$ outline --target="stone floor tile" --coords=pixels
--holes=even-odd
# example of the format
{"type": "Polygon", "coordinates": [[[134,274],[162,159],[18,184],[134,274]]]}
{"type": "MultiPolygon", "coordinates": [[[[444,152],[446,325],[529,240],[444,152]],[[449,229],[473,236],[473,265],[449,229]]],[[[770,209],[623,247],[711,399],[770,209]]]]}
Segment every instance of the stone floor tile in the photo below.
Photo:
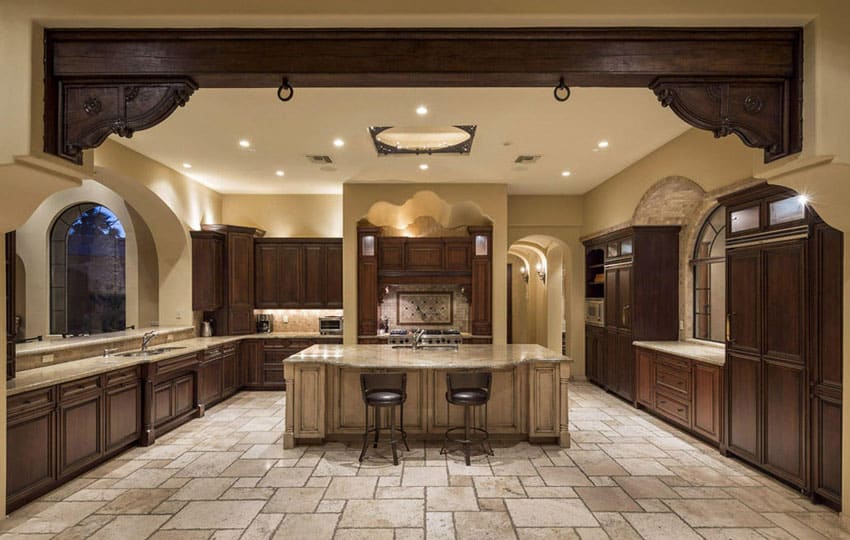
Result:
{"type": "Polygon", "coordinates": [[[450,458],[447,462],[449,475],[454,476],[492,476],[493,472],[489,464],[490,463],[476,463],[474,462],[468,466],[462,461],[456,461],[450,458]]]}
{"type": "Polygon", "coordinates": [[[656,477],[633,477],[625,476],[615,478],[615,480],[632,498],[674,498],[678,496],[676,492],[656,477]]]}
{"type": "Polygon", "coordinates": [[[640,536],[620,513],[614,512],[594,512],[594,516],[606,532],[610,538],[620,540],[640,540],[640,536]]]}
{"type": "Polygon", "coordinates": [[[620,512],[627,511],[640,511],[641,507],[624,491],[619,487],[576,487],[575,490],[579,497],[591,511],[616,511],[620,512]]]}
{"type": "Polygon", "coordinates": [[[224,492],[228,490],[235,480],[234,478],[194,478],[172,495],[171,499],[176,500],[214,500],[219,498],[224,492]]]}
{"type": "Polygon", "coordinates": [[[581,500],[575,499],[509,499],[505,502],[514,524],[518,527],[594,527],[599,525],[587,507],[581,500]]]}
{"type": "Polygon", "coordinates": [[[508,514],[504,512],[454,512],[455,527],[457,532],[457,540],[479,540],[483,538],[490,540],[503,540],[516,539],[517,537],[508,514]]]}
{"type": "Polygon", "coordinates": [[[678,500],[663,500],[670,508],[692,527],[770,527],[770,521],[735,500],[724,500],[676,499],[678,500]]]}
{"type": "Polygon", "coordinates": [[[700,528],[694,530],[707,540],[764,540],[765,537],[755,529],[747,528],[700,528]]]}
{"type": "Polygon", "coordinates": [[[228,477],[263,477],[269,470],[275,466],[277,460],[267,459],[238,459],[228,466],[219,476],[228,477]]]}
{"type": "Polygon", "coordinates": [[[201,477],[217,477],[242,455],[238,452],[207,452],[197,458],[185,467],[177,472],[174,476],[181,477],[190,477],[194,478],[201,477]]]}
{"type": "Polygon", "coordinates": [[[305,485],[313,469],[301,468],[273,468],[258,482],[258,487],[300,487],[305,485]]]}
{"type": "Polygon", "coordinates": [[[546,467],[538,469],[540,476],[548,486],[592,486],[592,483],[578,467],[546,467]]]}
{"type": "Polygon", "coordinates": [[[324,495],[324,499],[371,499],[374,495],[377,482],[377,477],[333,477],[324,495]]]}
{"type": "Polygon", "coordinates": [[[428,487],[426,490],[426,510],[438,512],[445,511],[463,512],[464,511],[478,511],[479,509],[474,489],[471,487],[428,487]]]}
{"type": "Polygon", "coordinates": [[[490,461],[492,473],[498,476],[537,476],[537,471],[528,458],[507,458],[502,460],[491,458],[490,461]]]}
{"type": "Polygon", "coordinates": [[[624,513],[623,515],[634,529],[646,540],[699,540],[702,538],[674,513],[624,513]]]}
{"type": "MultiPolygon", "coordinates": [[[[680,498],[706,499],[727,499],[731,496],[722,488],[710,487],[674,487],[673,490],[680,498]]],[[[660,498],[671,498],[670,496],[661,495],[660,498]]]]}
{"type": "Polygon", "coordinates": [[[394,529],[377,529],[373,528],[357,529],[345,529],[339,528],[334,536],[334,540],[394,540],[394,529]]]}
{"type": "Polygon", "coordinates": [[[443,467],[414,467],[405,465],[402,478],[402,486],[448,486],[448,478],[447,469],[443,467]]]}
{"type": "Polygon", "coordinates": [[[207,540],[211,538],[215,531],[209,530],[188,530],[184,531],[176,530],[160,530],[150,537],[149,540],[207,540]]]}
{"type": "Polygon", "coordinates": [[[424,501],[417,499],[405,499],[403,500],[351,500],[347,502],[345,509],[340,520],[340,527],[354,528],[371,527],[386,527],[390,528],[403,527],[421,527],[424,523],[424,501]]]}
{"type": "Polygon", "coordinates": [[[425,530],[421,528],[396,528],[395,531],[395,540],[425,540],[425,530]]]}
{"type": "Polygon", "coordinates": [[[314,513],[324,492],[324,488],[279,488],[263,508],[263,512],[270,513],[314,513]]]}
{"type": "Polygon", "coordinates": [[[346,501],[342,500],[322,500],[315,511],[317,513],[340,513],[343,511],[346,501]]]}
{"type": "Polygon", "coordinates": [[[474,482],[475,490],[479,497],[488,498],[518,498],[525,497],[526,493],[519,480],[515,477],[475,477],[474,482]]]}
{"type": "Polygon", "coordinates": [[[481,511],[507,512],[506,507],[504,503],[504,499],[496,498],[478,498],[478,504],[481,511]]]}
{"type": "Polygon", "coordinates": [[[585,527],[581,528],[576,528],[575,532],[581,540],[610,540],[608,535],[603,528],[599,527],[590,528],[585,527]]]}
{"type": "Polygon", "coordinates": [[[777,492],[765,487],[735,487],[733,488],[724,488],[725,492],[747,505],[748,507],[757,512],[805,512],[804,508],[800,506],[788,498],[783,496],[777,492]]]}
{"type": "Polygon", "coordinates": [[[104,506],[105,502],[56,502],[14,528],[9,532],[24,534],[58,533],[69,527],[74,526],[88,516],[104,506]]]}
{"type": "Polygon", "coordinates": [[[112,501],[99,509],[97,513],[104,514],[120,515],[133,514],[145,514],[150,512],[163,501],[171,496],[177,490],[171,489],[130,489],[117,497],[112,501]]]}
{"type": "Polygon", "coordinates": [[[117,489],[128,488],[157,488],[177,472],[172,469],[140,469],[128,475],[124,478],[114,484],[113,488],[117,489]]]}
{"type": "Polygon", "coordinates": [[[543,486],[539,487],[526,487],[525,490],[528,497],[533,499],[536,498],[578,498],[575,489],[571,487],[561,486],[543,486]]]}
{"type": "Polygon", "coordinates": [[[161,528],[166,529],[230,529],[234,528],[241,529],[247,528],[265,504],[263,501],[191,501],[161,528]]]}
{"type": "Polygon", "coordinates": [[[453,514],[450,512],[426,512],[426,540],[455,540],[454,523],[453,514]]]}
{"type": "Polygon", "coordinates": [[[819,513],[794,513],[790,514],[792,517],[825,536],[833,538],[850,538],[850,521],[845,517],[832,513],[819,513]]]}
{"type": "Polygon", "coordinates": [[[327,453],[318,463],[313,473],[314,476],[356,476],[359,468],[359,463],[356,455],[341,453],[327,453]]]}
{"type": "MultiPolygon", "coordinates": [[[[114,519],[114,516],[93,514],[87,517],[72,527],[66,529],[58,535],[54,536],[50,534],[45,535],[46,538],[53,538],[53,540],[86,540],[105,525],[114,519]]],[[[21,540],[33,540],[40,535],[21,535],[21,540]]],[[[8,538],[4,535],[0,535],[0,538],[8,538]]]]}
{"type": "Polygon", "coordinates": [[[639,476],[673,476],[673,472],[659,463],[655,460],[650,458],[617,458],[616,460],[630,475],[639,476]]]}
{"type": "Polygon", "coordinates": [[[277,529],[274,539],[279,540],[307,539],[314,540],[332,540],[339,517],[339,514],[288,514],[284,518],[277,529]]]}
{"type": "Polygon", "coordinates": [[[331,477],[310,477],[306,483],[305,487],[328,487],[332,479],[331,477]]]}
{"type": "Polygon", "coordinates": [[[375,492],[375,498],[380,499],[425,499],[425,488],[420,486],[406,487],[391,487],[378,487],[375,492]]]}
{"type": "Polygon", "coordinates": [[[580,540],[578,534],[571,528],[519,528],[516,530],[519,540],[548,540],[556,538],[560,540],[580,540]]]}
{"type": "Polygon", "coordinates": [[[95,489],[85,488],[73,493],[64,499],[66,501],[109,501],[113,500],[120,495],[124,493],[127,489],[95,489]]]}
{"type": "Polygon", "coordinates": [[[161,503],[153,509],[150,513],[153,514],[167,514],[171,515],[175,514],[183,508],[189,501],[178,501],[166,500],[161,503]]]}
{"type": "Polygon", "coordinates": [[[635,499],[635,502],[646,512],[669,512],[670,508],[660,499],[650,498],[645,499],[635,499]]]}
{"type": "Polygon", "coordinates": [[[268,500],[274,493],[274,488],[262,487],[241,488],[237,487],[231,487],[218,498],[221,500],[268,500]]]}
{"type": "Polygon", "coordinates": [[[93,540],[144,540],[156,531],[165,521],[170,517],[166,515],[150,515],[144,516],[141,515],[137,516],[118,516],[113,520],[90,537],[93,540]]]}

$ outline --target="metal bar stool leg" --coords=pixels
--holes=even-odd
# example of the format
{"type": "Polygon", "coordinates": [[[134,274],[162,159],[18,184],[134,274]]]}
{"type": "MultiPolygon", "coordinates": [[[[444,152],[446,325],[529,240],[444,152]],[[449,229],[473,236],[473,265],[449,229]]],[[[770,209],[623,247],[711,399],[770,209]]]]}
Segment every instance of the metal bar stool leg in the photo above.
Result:
{"type": "Polygon", "coordinates": [[[391,445],[393,460],[394,465],[398,466],[397,440],[395,434],[395,427],[394,418],[395,406],[389,407],[389,417],[391,440],[391,445]]]}
{"type": "Polygon", "coordinates": [[[404,428],[404,403],[400,407],[400,423],[399,428],[402,436],[402,440],[405,447],[408,452],[410,451],[408,444],[407,438],[407,434],[404,428]]]}
{"type": "Polygon", "coordinates": [[[375,410],[375,432],[373,448],[378,448],[379,437],[381,426],[381,412],[380,408],[376,407],[375,410]]]}
{"type": "Polygon", "coordinates": [[[367,449],[369,429],[368,424],[368,418],[369,406],[365,404],[364,428],[362,448],[359,458],[359,461],[362,462],[365,456],[367,449]]]}
{"type": "Polygon", "coordinates": [[[489,440],[488,419],[488,405],[486,402],[484,405],[484,423],[483,427],[485,435],[484,444],[486,445],[485,450],[490,456],[494,456],[494,452],[489,440]]]}
{"type": "Polygon", "coordinates": [[[465,460],[466,465],[469,466],[470,464],[470,445],[469,441],[471,440],[470,426],[471,422],[471,407],[467,405],[464,408],[464,438],[465,440],[462,444],[465,460]]]}

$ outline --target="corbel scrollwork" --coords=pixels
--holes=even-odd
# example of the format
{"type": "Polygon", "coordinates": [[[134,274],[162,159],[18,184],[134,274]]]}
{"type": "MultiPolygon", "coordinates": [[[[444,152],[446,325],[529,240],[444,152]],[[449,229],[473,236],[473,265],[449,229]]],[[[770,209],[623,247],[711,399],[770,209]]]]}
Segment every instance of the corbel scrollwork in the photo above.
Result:
{"type": "Polygon", "coordinates": [[[802,143],[799,129],[794,129],[791,98],[789,81],[782,79],[749,79],[745,80],[725,79],[694,80],[662,77],[657,79],[650,85],[662,106],[668,107],[685,122],[697,128],[712,131],[717,138],[735,133],[747,146],[764,149],[765,163],[801,151],[802,143]]]}
{"type": "Polygon", "coordinates": [[[71,82],[60,82],[59,91],[60,96],[58,116],[60,120],[58,152],[60,156],[78,163],[82,163],[82,150],[98,147],[111,134],[129,138],[137,131],[149,128],[163,121],[178,107],[185,105],[198,86],[194,81],[186,77],[176,79],[104,81],[75,80],[71,82]]]}

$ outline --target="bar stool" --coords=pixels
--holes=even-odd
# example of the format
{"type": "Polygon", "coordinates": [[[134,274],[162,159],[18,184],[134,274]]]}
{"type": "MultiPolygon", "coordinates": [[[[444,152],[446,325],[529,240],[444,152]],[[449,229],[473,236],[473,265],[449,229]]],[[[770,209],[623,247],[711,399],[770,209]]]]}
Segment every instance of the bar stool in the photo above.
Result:
{"type": "Polygon", "coordinates": [[[373,448],[377,448],[381,429],[381,410],[389,408],[389,418],[390,442],[392,450],[394,465],[398,465],[397,442],[396,433],[400,433],[402,441],[408,452],[407,434],[404,429],[403,416],[404,404],[406,400],[406,373],[362,373],[360,379],[362,396],[365,406],[365,424],[366,428],[363,435],[363,444],[359,459],[361,463],[366,455],[369,432],[375,432],[373,448]],[[368,428],[369,406],[374,407],[375,428],[368,428]],[[397,428],[394,423],[395,406],[400,407],[400,422],[397,428]]]}
{"type": "Polygon", "coordinates": [[[464,425],[460,427],[452,427],[446,431],[441,454],[448,454],[448,444],[461,444],[464,453],[466,466],[470,466],[470,445],[481,445],[482,449],[489,455],[495,455],[489,442],[489,433],[487,429],[487,404],[490,398],[492,378],[492,372],[448,372],[447,377],[447,387],[446,398],[449,404],[464,406],[464,425]],[[472,425],[472,407],[483,406],[484,410],[484,429],[472,425]],[[452,437],[452,433],[463,429],[463,438],[452,437]],[[473,438],[473,433],[480,434],[473,438]]]}

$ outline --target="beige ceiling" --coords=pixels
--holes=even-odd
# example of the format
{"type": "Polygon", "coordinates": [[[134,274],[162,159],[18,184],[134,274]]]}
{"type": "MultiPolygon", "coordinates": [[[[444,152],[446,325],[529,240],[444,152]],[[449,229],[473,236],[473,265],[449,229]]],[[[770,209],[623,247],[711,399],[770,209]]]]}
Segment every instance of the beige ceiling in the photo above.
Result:
{"type": "Polygon", "coordinates": [[[341,193],[343,182],[506,183],[510,194],[582,194],[688,129],[672,112],[661,107],[652,92],[646,89],[576,88],[566,103],[555,102],[550,88],[422,88],[296,89],[294,99],[286,104],[277,100],[276,89],[200,89],[189,102],[160,125],[118,141],[223,193],[341,193]],[[370,126],[433,126],[475,124],[478,128],[470,156],[447,155],[378,157],[366,129],[370,126]],[[330,155],[335,163],[324,169],[307,161],[306,154],[330,155]],[[513,161],[520,154],[542,155],[536,163],[520,166],[513,161]],[[418,116],[414,110],[420,105],[428,106],[428,115],[418,116]],[[239,147],[240,138],[252,141],[249,150],[239,147]],[[342,137],[346,146],[336,149],[333,139],[342,137]],[[596,147],[601,139],[611,143],[604,151],[596,147]],[[430,167],[425,172],[418,167],[425,162],[430,167]],[[275,176],[276,170],[284,170],[284,177],[275,176]],[[191,163],[192,169],[184,169],[182,163],[191,163]],[[560,174],[565,170],[572,172],[568,178],[560,174]]]}

